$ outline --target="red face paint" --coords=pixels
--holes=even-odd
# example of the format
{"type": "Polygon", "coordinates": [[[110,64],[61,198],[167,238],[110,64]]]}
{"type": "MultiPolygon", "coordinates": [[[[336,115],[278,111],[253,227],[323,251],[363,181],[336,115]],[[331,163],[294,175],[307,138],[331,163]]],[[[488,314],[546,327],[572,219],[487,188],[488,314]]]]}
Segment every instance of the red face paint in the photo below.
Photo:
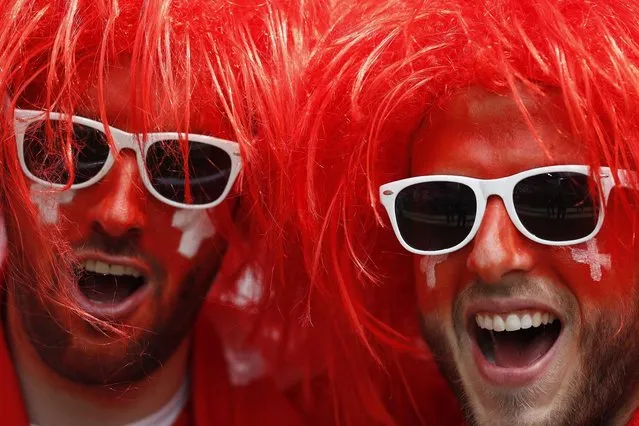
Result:
{"type": "MultiPolygon", "coordinates": [[[[519,110],[509,98],[483,98],[479,95],[477,99],[467,98],[458,99],[431,119],[435,124],[427,129],[415,144],[412,153],[412,175],[451,174],[489,179],[502,177],[533,168],[557,164],[587,164],[579,143],[568,138],[568,125],[556,100],[544,111],[544,105],[535,106],[533,120],[543,145],[535,137],[522,118],[519,110]]],[[[631,248],[632,234],[613,235],[615,222],[632,220],[618,207],[620,189],[614,189],[606,211],[606,220],[597,238],[598,254],[616,254],[611,260],[613,269],[603,271],[601,281],[594,282],[587,264],[576,262],[571,254],[571,249],[586,249],[586,244],[575,247],[552,247],[536,244],[519,233],[508,217],[502,200],[495,197],[490,199],[479,231],[473,242],[459,251],[451,254],[445,262],[436,266],[437,278],[435,288],[429,290],[424,273],[419,268],[420,256],[416,260],[416,273],[422,306],[425,311],[440,309],[469,283],[478,278],[488,283],[497,282],[506,274],[517,271],[539,275],[558,276],[583,303],[609,304],[628,293],[634,285],[630,278],[634,272],[626,261],[630,252],[611,247],[621,242],[627,249],[631,248]],[[453,273],[445,272],[449,267],[453,273]]]]}
{"type": "MultiPolygon", "coordinates": [[[[32,317],[21,319],[27,326],[27,337],[44,363],[60,375],[80,384],[132,383],[148,376],[171,356],[187,336],[218,270],[225,248],[225,242],[214,226],[218,218],[229,219],[231,202],[227,201],[209,211],[186,211],[167,205],[153,196],[144,188],[134,151],[124,150],[116,154],[116,162],[104,178],[92,186],[74,191],[68,202],[60,204],[57,223],[40,225],[51,228],[69,242],[78,263],[73,279],[64,284],[74,300],[66,307],[30,294],[23,298],[19,311],[41,313],[36,319],[32,317]],[[83,312],[104,322],[93,321],[77,314],[71,305],[78,305],[83,312]],[[122,333],[116,333],[104,325],[113,327],[122,333]]],[[[115,69],[106,83],[106,112],[111,126],[133,133],[143,132],[130,113],[128,77],[128,69],[115,69]]],[[[220,115],[201,114],[202,106],[191,105],[197,111],[190,123],[190,133],[208,134],[228,139],[232,136],[220,115]]],[[[98,90],[89,90],[75,114],[99,120],[98,90]]],[[[154,116],[152,131],[177,131],[173,115],[167,113],[154,116]]]]}
{"type": "MultiPolygon", "coordinates": [[[[601,374],[617,377],[618,371],[608,365],[606,350],[628,351],[619,336],[631,333],[630,314],[636,310],[637,273],[636,264],[637,244],[632,231],[619,235],[616,230],[625,228],[631,230],[637,219],[620,207],[619,190],[613,190],[602,230],[591,243],[568,247],[552,247],[535,243],[519,233],[509,218],[502,200],[495,196],[490,198],[479,230],[473,241],[436,264],[433,271],[425,271],[423,256],[415,256],[414,267],[420,308],[424,317],[424,337],[442,360],[442,368],[453,382],[462,383],[465,393],[460,395],[482,421],[488,421],[485,413],[491,412],[504,421],[516,417],[529,420],[539,413],[558,413],[582,399],[581,390],[601,374]],[[525,401],[517,411],[501,410],[515,400],[525,401]],[[548,325],[530,326],[536,312],[548,325]]],[[[572,138],[561,100],[556,94],[540,100],[524,97],[524,103],[532,119],[534,133],[525,121],[516,103],[509,97],[493,95],[473,89],[455,98],[440,111],[434,113],[412,147],[412,176],[449,174],[487,179],[505,177],[531,168],[561,164],[586,164],[586,156],[579,141],[572,138]]]]}

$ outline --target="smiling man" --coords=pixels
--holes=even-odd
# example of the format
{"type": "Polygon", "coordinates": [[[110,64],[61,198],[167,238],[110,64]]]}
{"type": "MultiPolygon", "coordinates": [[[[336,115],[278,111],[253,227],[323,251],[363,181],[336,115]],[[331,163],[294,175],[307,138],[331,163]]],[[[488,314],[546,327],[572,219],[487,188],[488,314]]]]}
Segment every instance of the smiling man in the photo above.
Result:
{"type": "MultiPolygon", "coordinates": [[[[0,405],[4,423],[50,425],[191,425],[300,424],[300,418],[265,374],[268,367],[259,359],[246,365],[242,381],[232,375],[231,360],[210,317],[215,304],[206,301],[213,281],[222,282],[220,268],[228,245],[236,241],[241,230],[236,181],[243,165],[241,151],[251,153],[256,135],[272,117],[261,96],[276,77],[275,69],[286,73],[297,57],[275,68],[275,50],[284,57],[288,51],[280,26],[294,30],[301,48],[305,42],[301,9],[293,2],[243,2],[241,6],[222,1],[167,1],[8,2],[2,20],[2,86],[11,97],[3,143],[6,195],[8,251],[2,296],[0,350],[0,405]],[[277,32],[283,38],[263,42],[262,37],[277,32]]],[[[279,100],[277,91],[268,90],[271,101],[279,100]]],[[[245,178],[249,195],[253,177],[245,178]]]]}
{"type": "MultiPolygon", "coordinates": [[[[634,338],[639,322],[639,253],[636,178],[639,157],[636,115],[638,104],[639,27],[636,20],[637,5],[610,1],[372,1],[363,1],[339,18],[309,70],[308,112],[317,114],[300,125],[299,150],[291,154],[291,172],[307,183],[295,196],[306,209],[294,225],[304,233],[317,292],[343,306],[344,316],[364,350],[398,368],[393,382],[370,387],[394,419],[405,424],[448,424],[456,415],[430,366],[433,359],[456,395],[468,423],[484,425],[625,425],[638,419],[639,346],[634,338]],[[403,368],[398,355],[419,340],[427,342],[432,355],[415,345],[422,367],[403,368]],[[406,388],[420,418],[406,421],[406,410],[397,409],[397,387],[406,388]]],[[[363,379],[361,368],[343,378],[348,383],[381,383],[373,367],[363,379]]],[[[362,354],[354,349],[344,355],[344,365],[362,364],[362,354]]]]}
{"type": "Polygon", "coordinates": [[[620,208],[623,189],[633,184],[627,171],[614,172],[604,166],[591,175],[584,147],[570,133],[570,124],[560,96],[550,92],[537,99],[523,94],[521,100],[534,124],[531,130],[512,97],[471,87],[455,95],[434,114],[416,138],[411,151],[411,177],[381,186],[380,191],[401,243],[415,255],[416,283],[423,320],[423,336],[438,358],[440,366],[475,421],[481,424],[623,424],[638,404],[632,397],[639,359],[639,349],[632,340],[639,323],[636,295],[638,243],[632,233],[617,233],[619,224],[634,228],[639,217],[620,208]],[[627,294],[625,310],[619,309],[619,302],[627,294]]]}

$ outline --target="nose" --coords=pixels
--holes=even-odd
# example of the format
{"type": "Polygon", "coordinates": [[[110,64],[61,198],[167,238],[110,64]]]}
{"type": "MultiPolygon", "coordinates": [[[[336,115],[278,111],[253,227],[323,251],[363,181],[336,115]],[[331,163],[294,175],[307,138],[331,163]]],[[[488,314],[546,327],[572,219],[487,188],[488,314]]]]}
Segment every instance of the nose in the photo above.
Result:
{"type": "Polygon", "coordinates": [[[506,274],[517,271],[524,272],[532,269],[534,262],[533,242],[529,240],[516,229],[509,216],[502,200],[497,197],[491,197],[488,201],[481,225],[472,243],[472,250],[467,259],[467,268],[486,283],[498,283],[506,274]]]}
{"type": "Polygon", "coordinates": [[[146,201],[145,193],[139,172],[135,152],[128,150],[122,150],[119,154],[112,168],[100,183],[99,200],[87,211],[94,227],[112,237],[123,237],[129,234],[137,234],[146,227],[146,217],[144,205],[146,201]]]}

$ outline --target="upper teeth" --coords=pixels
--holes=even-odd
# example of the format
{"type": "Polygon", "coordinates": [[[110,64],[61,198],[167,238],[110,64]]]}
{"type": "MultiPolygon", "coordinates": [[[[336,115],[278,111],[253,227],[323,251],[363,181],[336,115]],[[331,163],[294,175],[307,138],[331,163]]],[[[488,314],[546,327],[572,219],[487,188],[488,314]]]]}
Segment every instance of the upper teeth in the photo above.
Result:
{"type": "Polygon", "coordinates": [[[136,277],[140,277],[144,274],[134,267],[122,265],[114,264],[109,264],[101,261],[93,260],[87,260],[83,262],[84,269],[88,271],[103,274],[107,274],[119,276],[123,276],[126,275],[136,277]]]}
{"type": "Polygon", "coordinates": [[[504,314],[477,314],[475,318],[477,323],[480,328],[497,332],[508,331],[516,331],[522,329],[526,329],[552,323],[557,318],[552,314],[545,312],[536,311],[532,312],[527,312],[504,314]]]}

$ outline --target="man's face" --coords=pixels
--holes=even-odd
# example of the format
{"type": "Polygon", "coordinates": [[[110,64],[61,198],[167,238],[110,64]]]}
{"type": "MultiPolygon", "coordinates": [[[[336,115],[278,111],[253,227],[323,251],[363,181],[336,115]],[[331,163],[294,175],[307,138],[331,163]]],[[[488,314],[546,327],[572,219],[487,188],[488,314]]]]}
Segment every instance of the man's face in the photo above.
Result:
{"type": "MultiPolygon", "coordinates": [[[[187,335],[216,274],[225,249],[225,242],[216,232],[209,214],[216,218],[230,215],[228,200],[213,211],[179,209],[166,204],[152,196],[143,185],[135,152],[126,149],[118,152],[115,164],[102,180],[87,188],[67,191],[54,197],[40,191],[37,185],[32,185],[32,200],[40,213],[42,226],[54,227],[68,240],[79,262],[74,281],[60,284],[70,286],[70,292],[83,311],[125,332],[125,337],[86,321],[67,307],[51,303],[26,289],[16,291],[16,305],[27,338],[40,358],[53,370],[62,376],[81,384],[128,384],[148,376],[173,354],[187,335]]],[[[127,69],[115,69],[106,83],[106,108],[110,126],[129,132],[138,132],[129,116],[129,86],[127,69]]],[[[207,117],[206,125],[193,119],[190,133],[209,134],[227,139],[231,136],[215,118],[207,117]]],[[[99,116],[97,90],[90,89],[75,114],[94,119],[99,116]]],[[[154,121],[158,127],[155,131],[177,131],[168,118],[157,115],[154,121]]]]}
{"type": "MultiPolygon", "coordinates": [[[[627,415],[632,406],[625,405],[634,393],[634,383],[639,377],[639,345],[634,344],[634,335],[639,326],[636,259],[637,245],[634,239],[634,218],[620,207],[620,190],[614,189],[610,198],[603,227],[597,237],[587,243],[564,247],[553,247],[535,243],[518,232],[508,215],[503,200],[496,196],[489,198],[484,216],[475,238],[460,250],[441,256],[415,256],[414,262],[424,336],[437,357],[439,365],[466,408],[468,417],[480,425],[544,425],[603,424],[627,415]],[[621,222],[628,232],[618,236],[611,228],[621,222]]],[[[543,142],[543,147],[522,117],[515,101],[476,90],[469,91],[453,99],[444,109],[434,114],[412,149],[411,175],[449,174],[486,179],[500,178],[533,168],[559,164],[586,164],[579,142],[571,139],[568,121],[557,96],[550,96],[540,101],[527,100],[536,134],[543,142]]]]}

